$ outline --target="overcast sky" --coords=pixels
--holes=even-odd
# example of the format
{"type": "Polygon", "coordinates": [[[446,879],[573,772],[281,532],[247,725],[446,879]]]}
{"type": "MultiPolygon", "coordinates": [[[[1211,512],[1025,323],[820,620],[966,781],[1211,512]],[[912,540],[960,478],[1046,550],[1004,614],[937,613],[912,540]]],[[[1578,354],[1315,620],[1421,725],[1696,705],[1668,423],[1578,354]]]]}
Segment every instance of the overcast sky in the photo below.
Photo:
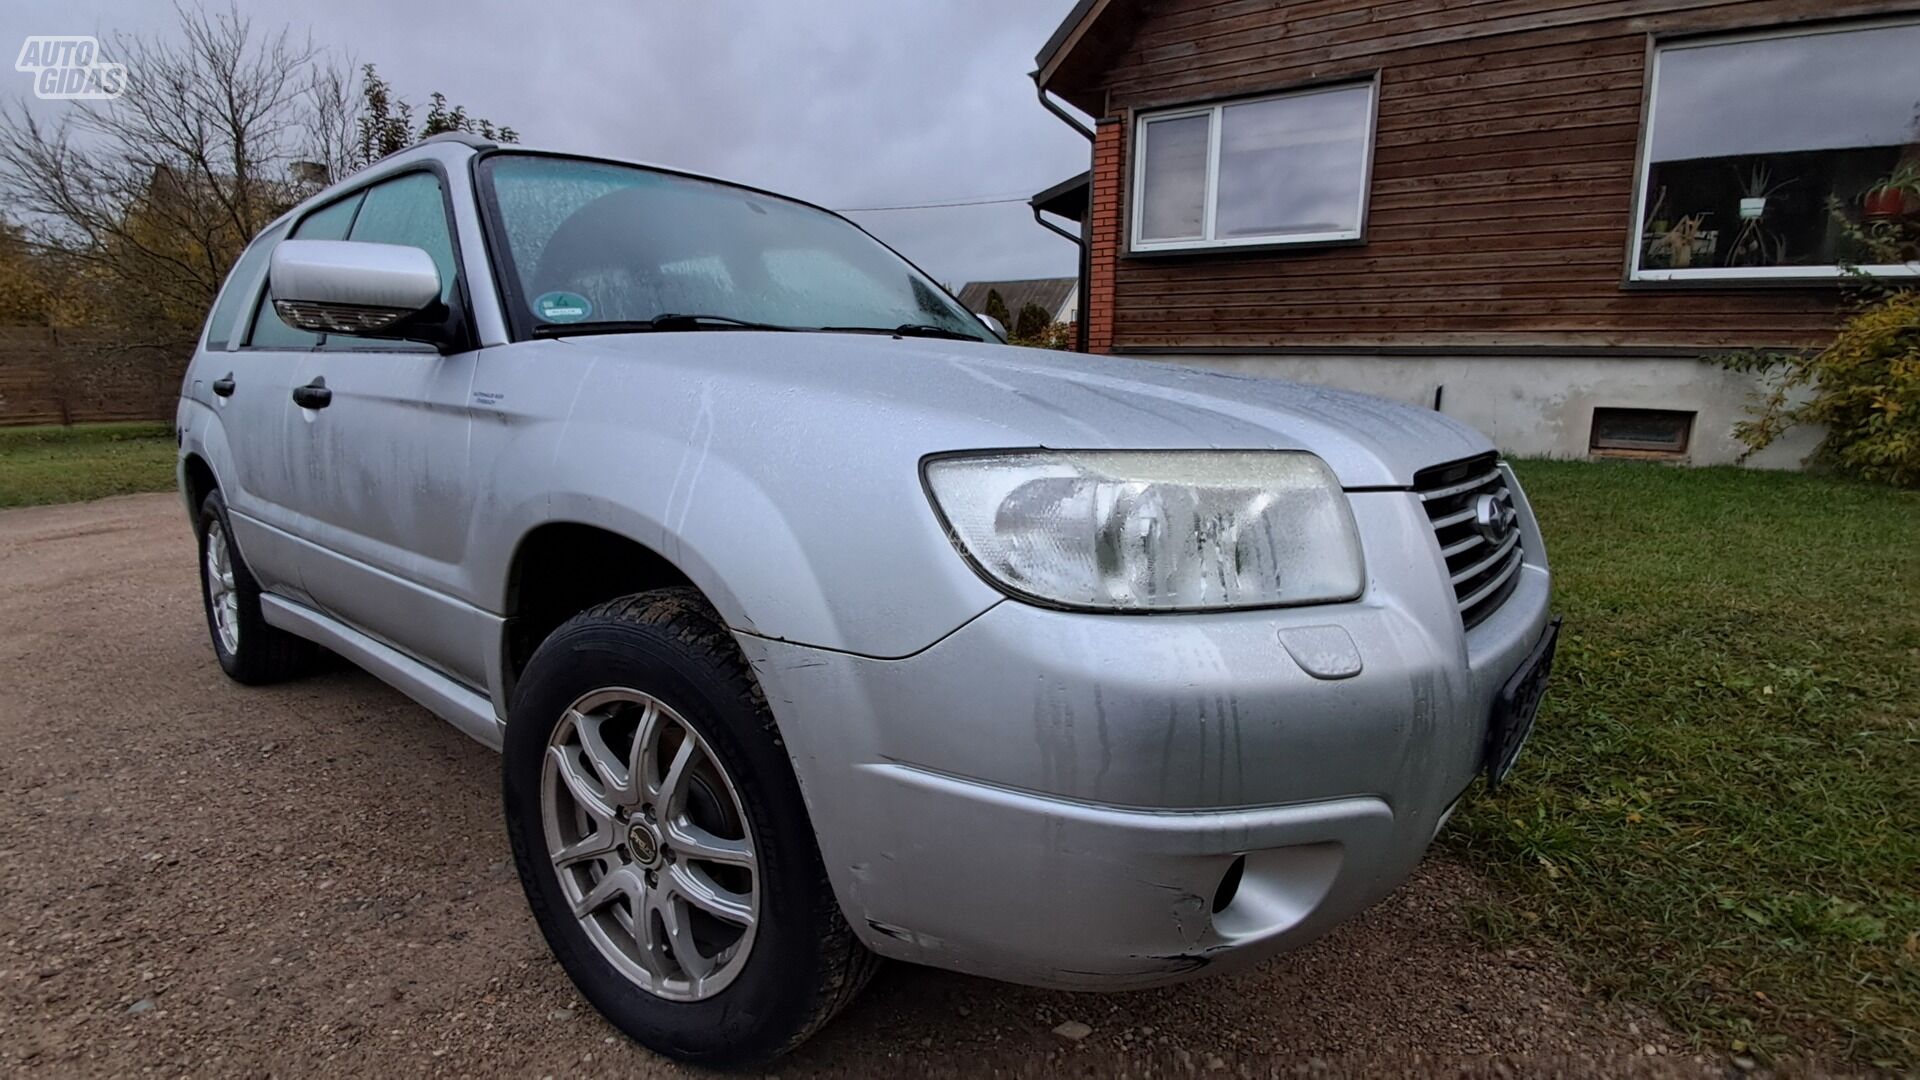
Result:
{"type": "MultiPolygon", "coordinates": [[[[325,4],[243,0],[239,6],[262,30],[288,23],[378,69],[403,97],[419,103],[436,89],[473,113],[515,127],[525,143],[661,163],[768,187],[838,209],[1028,195],[1087,168],[1088,143],[1037,104],[1028,74],[1040,46],[1072,5],[1072,0],[596,0],[546,6],[403,0],[330,0],[325,4]]],[[[955,289],[968,280],[1071,275],[1076,248],[1034,224],[1027,206],[1015,204],[850,215],[955,289]]],[[[155,0],[0,0],[1,51],[17,54],[23,35],[171,33],[173,11],[155,0]]],[[[0,70],[10,99],[30,95],[29,75],[0,70]]]]}

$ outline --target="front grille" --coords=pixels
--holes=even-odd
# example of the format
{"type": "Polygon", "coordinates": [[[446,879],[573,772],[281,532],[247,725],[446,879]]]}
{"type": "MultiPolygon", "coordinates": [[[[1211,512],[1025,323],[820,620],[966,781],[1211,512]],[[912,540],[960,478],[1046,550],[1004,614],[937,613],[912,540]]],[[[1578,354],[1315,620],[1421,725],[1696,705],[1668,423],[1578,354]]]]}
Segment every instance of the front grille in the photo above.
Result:
{"type": "Polygon", "coordinates": [[[1430,519],[1444,557],[1464,627],[1471,628],[1496,611],[1516,587],[1523,555],[1520,531],[1506,475],[1494,453],[1423,470],[1414,477],[1414,487],[1430,519]],[[1481,508],[1485,504],[1493,521],[1482,528],[1481,508]]]}

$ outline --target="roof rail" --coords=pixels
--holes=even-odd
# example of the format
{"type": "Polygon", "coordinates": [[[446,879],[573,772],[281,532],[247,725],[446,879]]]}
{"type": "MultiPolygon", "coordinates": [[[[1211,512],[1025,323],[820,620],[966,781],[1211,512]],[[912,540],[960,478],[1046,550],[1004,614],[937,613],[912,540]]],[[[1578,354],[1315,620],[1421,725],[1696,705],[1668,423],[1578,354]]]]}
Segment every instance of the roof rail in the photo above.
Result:
{"type": "Polygon", "coordinates": [[[455,144],[462,145],[478,150],[485,150],[497,148],[498,143],[470,133],[457,131],[448,131],[431,136],[386,154],[377,160],[382,161],[414,150],[424,146],[438,144],[455,144]]]}
{"type": "Polygon", "coordinates": [[[447,131],[426,138],[414,145],[424,145],[440,143],[456,143],[480,150],[496,148],[498,144],[494,141],[471,133],[459,131],[447,131]]]}

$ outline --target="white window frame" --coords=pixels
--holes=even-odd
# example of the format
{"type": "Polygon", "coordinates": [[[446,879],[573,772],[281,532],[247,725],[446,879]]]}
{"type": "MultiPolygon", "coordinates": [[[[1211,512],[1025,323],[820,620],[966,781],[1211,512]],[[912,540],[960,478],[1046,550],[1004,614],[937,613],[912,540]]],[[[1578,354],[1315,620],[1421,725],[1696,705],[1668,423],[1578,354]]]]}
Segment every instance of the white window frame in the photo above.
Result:
{"type": "Polygon", "coordinates": [[[1379,104],[1379,78],[1377,73],[1363,78],[1345,78],[1252,97],[1242,97],[1201,105],[1139,112],[1133,117],[1129,252],[1141,254],[1255,247],[1261,248],[1350,243],[1364,240],[1368,213],[1379,104]],[[1231,106],[1354,89],[1365,86],[1369,93],[1366,127],[1366,142],[1356,198],[1358,203],[1357,225],[1354,229],[1311,233],[1273,234],[1222,239],[1214,238],[1223,111],[1231,106]],[[1145,182],[1145,134],[1148,123],[1192,117],[1209,116],[1207,158],[1203,194],[1201,238],[1147,240],[1142,237],[1145,182]]]}
{"type": "MultiPolygon", "coordinates": [[[[1646,199],[1652,163],[1650,157],[1656,116],[1661,61],[1666,54],[1690,49],[1772,39],[1806,37],[1920,23],[1920,19],[1909,17],[1858,19],[1838,23],[1787,27],[1751,32],[1652,41],[1635,181],[1634,212],[1627,263],[1628,281],[1639,283],[1783,283],[1836,281],[1848,275],[1839,266],[1713,267],[1673,269],[1642,269],[1640,265],[1646,231],[1646,199]]],[[[1897,278],[1920,277],[1920,263],[1863,265],[1857,270],[1870,276],[1897,278]]]]}

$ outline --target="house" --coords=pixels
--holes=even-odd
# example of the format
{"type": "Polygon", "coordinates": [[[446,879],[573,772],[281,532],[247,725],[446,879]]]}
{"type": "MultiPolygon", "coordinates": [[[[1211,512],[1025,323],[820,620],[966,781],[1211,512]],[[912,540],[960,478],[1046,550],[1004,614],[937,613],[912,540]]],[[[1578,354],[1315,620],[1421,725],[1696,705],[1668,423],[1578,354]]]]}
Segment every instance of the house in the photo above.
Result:
{"type": "Polygon", "coordinates": [[[1036,304],[1048,313],[1049,322],[1072,324],[1077,320],[1079,305],[1079,292],[1076,278],[1046,278],[1006,281],[981,281],[968,283],[959,291],[959,298],[969,311],[985,313],[989,294],[998,291],[1009,314],[1009,328],[1027,304],[1036,304]]]}
{"type": "MultiPolygon", "coordinates": [[[[1731,434],[1756,385],[1700,358],[1738,349],[1820,346],[1836,327],[1848,241],[1840,221],[1915,210],[1888,203],[1878,181],[1920,158],[1920,1],[1871,0],[1080,0],[1036,58],[1041,101],[1090,137],[1092,169],[1084,190],[1041,192],[1033,209],[1085,223],[1085,321],[1089,349],[1354,388],[1429,405],[1484,430],[1509,452],[1563,456],[1613,454],[1727,463],[1743,450],[1731,434]],[[1096,120],[1090,132],[1059,101],[1096,120]]],[[[1754,459],[1756,464],[1792,467],[1815,437],[1802,432],[1754,459]]],[[[1912,278],[1920,264],[1869,268],[1912,278]]]]}

